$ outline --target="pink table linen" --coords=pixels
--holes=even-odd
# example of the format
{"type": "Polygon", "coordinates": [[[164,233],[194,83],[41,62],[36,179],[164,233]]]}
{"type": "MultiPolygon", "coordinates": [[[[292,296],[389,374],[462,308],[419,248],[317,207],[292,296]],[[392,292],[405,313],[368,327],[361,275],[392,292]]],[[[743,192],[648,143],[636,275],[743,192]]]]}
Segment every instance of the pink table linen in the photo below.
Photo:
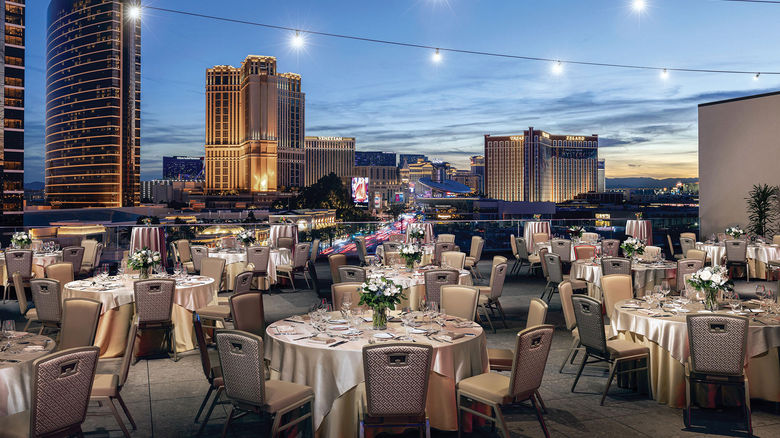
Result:
{"type": "Polygon", "coordinates": [[[627,220],[626,227],[626,235],[634,237],[644,241],[648,245],[652,245],[652,228],[651,221],[647,220],[627,220]]]}
{"type": "Polygon", "coordinates": [[[549,239],[551,234],[550,227],[550,223],[547,221],[530,221],[524,223],[524,230],[523,234],[526,241],[527,248],[529,253],[534,253],[533,235],[537,233],[546,233],[549,239]]]}
{"type": "Polygon", "coordinates": [[[142,226],[144,227],[134,227],[132,230],[130,244],[130,252],[136,251],[145,247],[151,250],[160,252],[161,258],[163,262],[163,266],[167,265],[166,260],[166,242],[164,229],[160,227],[142,226]]]}

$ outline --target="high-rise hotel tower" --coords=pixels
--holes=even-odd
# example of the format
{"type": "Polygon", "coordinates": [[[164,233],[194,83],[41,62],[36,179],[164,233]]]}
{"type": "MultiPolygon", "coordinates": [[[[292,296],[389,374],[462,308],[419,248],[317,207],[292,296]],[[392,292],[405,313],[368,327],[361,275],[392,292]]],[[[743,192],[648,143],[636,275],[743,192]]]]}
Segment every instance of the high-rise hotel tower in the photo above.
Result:
{"type": "Polygon", "coordinates": [[[0,12],[4,30],[4,39],[0,46],[2,51],[0,74],[0,98],[3,104],[0,114],[0,184],[0,225],[23,225],[24,143],[24,97],[25,75],[25,5],[24,0],[13,1],[5,0],[0,12]]]}
{"type": "Polygon", "coordinates": [[[561,202],[572,199],[578,194],[597,190],[598,172],[598,136],[562,135],[554,135],[531,127],[522,134],[506,136],[485,135],[485,186],[487,197],[510,201],[549,202],[561,202]]]}
{"type": "Polygon", "coordinates": [[[57,208],[109,207],[136,206],[140,200],[140,19],[131,17],[131,8],[138,6],[139,0],[52,0],[48,7],[47,36],[45,171],[46,194],[51,206],[57,208]]]}
{"type": "Polygon", "coordinates": [[[285,187],[301,187],[304,183],[304,118],[305,94],[301,92],[301,76],[291,73],[277,73],[275,57],[250,55],[244,60],[239,68],[222,65],[206,69],[206,132],[205,161],[206,189],[213,193],[233,191],[250,192],[273,192],[285,187]]]}

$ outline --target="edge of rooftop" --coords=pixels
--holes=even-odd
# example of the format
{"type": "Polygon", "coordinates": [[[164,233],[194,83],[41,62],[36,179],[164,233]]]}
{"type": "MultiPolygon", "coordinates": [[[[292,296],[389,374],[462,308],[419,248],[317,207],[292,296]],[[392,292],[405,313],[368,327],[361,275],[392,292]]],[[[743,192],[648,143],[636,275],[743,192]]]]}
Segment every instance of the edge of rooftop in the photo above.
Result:
{"type": "Polygon", "coordinates": [[[774,92],[764,93],[753,95],[739,97],[716,101],[698,104],[698,107],[710,106],[715,105],[734,102],[753,99],[767,97],[771,96],[780,95],[780,91],[776,91],[774,92]]]}

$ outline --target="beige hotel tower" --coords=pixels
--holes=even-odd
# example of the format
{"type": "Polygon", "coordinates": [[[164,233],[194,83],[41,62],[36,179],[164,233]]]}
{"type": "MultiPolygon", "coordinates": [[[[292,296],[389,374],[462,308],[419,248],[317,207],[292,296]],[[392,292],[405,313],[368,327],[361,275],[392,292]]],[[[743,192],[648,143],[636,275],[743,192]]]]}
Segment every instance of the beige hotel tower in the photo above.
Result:
{"type": "Polygon", "coordinates": [[[304,141],[304,115],[305,95],[301,91],[301,76],[291,73],[276,73],[276,57],[250,55],[244,60],[239,68],[222,65],[207,69],[206,76],[206,128],[205,167],[206,189],[212,193],[235,191],[260,193],[276,191],[283,187],[299,187],[303,185],[304,141]]]}

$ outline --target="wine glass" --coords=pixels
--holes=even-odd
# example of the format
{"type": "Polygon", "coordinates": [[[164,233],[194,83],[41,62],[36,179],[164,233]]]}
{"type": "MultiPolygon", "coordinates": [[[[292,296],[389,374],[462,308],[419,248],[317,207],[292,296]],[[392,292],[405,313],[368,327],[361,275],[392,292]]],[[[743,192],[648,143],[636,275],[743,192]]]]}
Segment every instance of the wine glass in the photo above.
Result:
{"type": "Polygon", "coordinates": [[[685,308],[690,302],[690,297],[689,293],[690,293],[687,287],[684,287],[680,292],[679,301],[682,307],[685,308]]]}
{"type": "Polygon", "coordinates": [[[15,330],[15,321],[13,320],[6,320],[2,322],[2,332],[5,337],[10,337],[11,335],[15,330]]]}
{"type": "Polygon", "coordinates": [[[742,304],[739,295],[736,291],[732,291],[728,296],[729,300],[729,305],[732,309],[732,313],[739,313],[742,304]]]}

